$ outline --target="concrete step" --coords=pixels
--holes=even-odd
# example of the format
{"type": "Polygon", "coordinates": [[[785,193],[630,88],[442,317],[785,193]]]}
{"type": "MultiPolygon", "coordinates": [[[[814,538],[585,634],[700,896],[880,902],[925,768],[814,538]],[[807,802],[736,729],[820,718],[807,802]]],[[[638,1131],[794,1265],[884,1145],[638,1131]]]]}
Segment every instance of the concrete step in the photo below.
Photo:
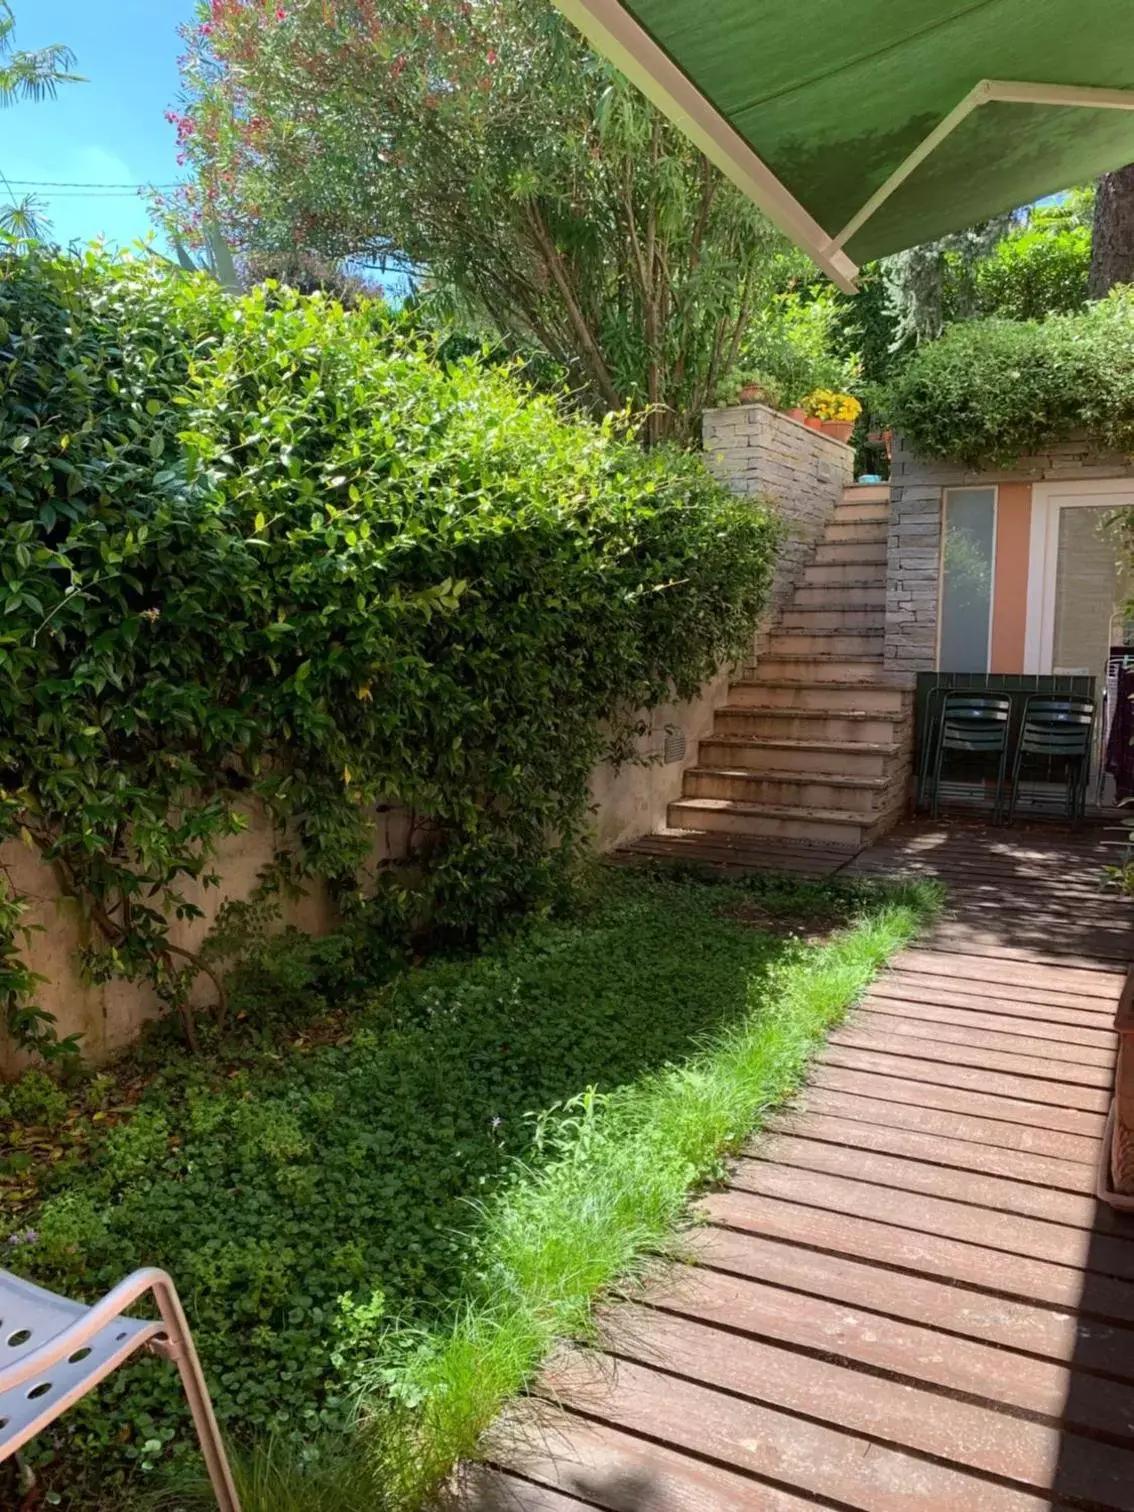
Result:
{"type": "Polygon", "coordinates": [[[883,536],[871,541],[821,541],[816,550],[814,565],[820,566],[841,565],[852,565],[865,566],[885,563],[887,554],[887,539],[883,536]]]}
{"type": "Polygon", "coordinates": [[[892,779],[901,763],[904,750],[896,743],[857,743],[819,738],[802,740],[770,737],[714,736],[699,741],[698,766],[703,768],[734,769],[771,773],[785,770],[797,773],[838,773],[848,777],[892,779]]]}
{"type": "Polygon", "coordinates": [[[843,521],[837,513],[826,527],[823,539],[827,543],[851,543],[874,544],[888,540],[888,524],[884,521],[843,521]]]}
{"type": "Polygon", "coordinates": [[[669,804],[667,823],[670,828],[716,833],[760,836],[842,848],[852,852],[861,848],[872,825],[870,817],[850,811],[829,811],[822,813],[794,806],[734,802],[726,799],[684,798],[669,804]]]}
{"type": "Polygon", "coordinates": [[[730,684],[728,701],[730,705],[801,708],[822,712],[852,710],[889,715],[894,719],[905,718],[911,697],[902,688],[884,685],[863,685],[762,677],[758,667],[753,676],[730,684]]]}
{"type": "Polygon", "coordinates": [[[802,587],[856,586],[865,587],[879,586],[884,588],[886,580],[886,564],[884,558],[875,562],[867,563],[855,561],[830,563],[817,561],[805,566],[802,587]]]}
{"type": "Polygon", "coordinates": [[[767,640],[767,655],[836,657],[846,659],[865,658],[883,660],[883,627],[850,631],[844,628],[820,628],[814,629],[785,626],[771,632],[767,640]]]}
{"type": "Polygon", "coordinates": [[[861,709],[847,709],[835,712],[803,708],[730,704],[715,710],[711,740],[719,737],[740,736],[746,739],[815,740],[844,743],[849,746],[893,744],[904,720],[904,715],[879,713],[861,709]]]}
{"type": "Polygon", "coordinates": [[[850,607],[836,606],[798,606],[794,603],[782,611],[778,626],[779,630],[799,630],[813,634],[817,632],[835,630],[846,632],[874,632],[880,634],[884,632],[885,611],[883,606],[863,607],[857,604],[850,607]]]}
{"type": "Polygon", "coordinates": [[[791,610],[801,610],[876,609],[884,615],[886,601],[886,587],[884,581],[866,582],[860,580],[851,582],[813,585],[804,584],[796,587],[790,605],[791,610]]]}
{"type": "Polygon", "coordinates": [[[769,804],[823,812],[833,810],[871,817],[877,812],[889,785],[885,778],[865,778],[826,773],[805,773],[786,771],[752,771],[742,767],[732,769],[699,766],[685,769],[682,798],[725,799],[745,804],[769,804]]]}
{"type": "Polygon", "coordinates": [[[845,683],[873,682],[878,679],[883,669],[880,645],[879,656],[830,654],[826,656],[812,652],[798,653],[786,652],[778,649],[760,657],[759,669],[763,674],[777,680],[792,678],[804,681],[825,681],[845,683]]]}
{"type": "Polygon", "coordinates": [[[845,505],[856,503],[883,504],[889,507],[891,486],[889,482],[874,484],[851,484],[844,487],[841,503],[845,505]]]}
{"type": "Polygon", "coordinates": [[[888,523],[890,515],[890,505],[888,499],[876,502],[865,502],[851,499],[837,503],[832,517],[836,522],[859,521],[866,521],[888,523]]]}

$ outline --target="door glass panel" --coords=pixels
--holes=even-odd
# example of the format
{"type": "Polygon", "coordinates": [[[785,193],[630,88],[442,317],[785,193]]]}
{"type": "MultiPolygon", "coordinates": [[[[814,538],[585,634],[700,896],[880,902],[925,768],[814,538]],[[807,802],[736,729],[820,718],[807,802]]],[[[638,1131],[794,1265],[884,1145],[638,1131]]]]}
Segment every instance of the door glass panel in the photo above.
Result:
{"type": "Polygon", "coordinates": [[[1103,678],[1111,648],[1126,644],[1124,605],[1129,591],[1125,573],[1119,569],[1120,544],[1113,527],[1114,505],[1066,507],[1059,509],[1052,667],[1054,674],[1085,674],[1103,678]]]}
{"type": "Polygon", "coordinates": [[[995,508],[994,488],[948,490],[945,501],[939,671],[981,673],[988,672],[992,596],[995,508]]]}

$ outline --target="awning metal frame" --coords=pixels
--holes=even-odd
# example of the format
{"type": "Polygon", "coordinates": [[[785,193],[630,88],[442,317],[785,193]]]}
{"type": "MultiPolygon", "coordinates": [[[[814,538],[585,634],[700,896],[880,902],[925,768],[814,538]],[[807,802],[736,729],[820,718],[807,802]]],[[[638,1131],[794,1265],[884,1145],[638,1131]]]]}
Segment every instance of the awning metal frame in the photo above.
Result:
{"type": "Polygon", "coordinates": [[[831,237],[635,19],[615,0],[555,0],[559,8],[603,55],[630,79],[695,145],[845,292],[856,293],[859,268],[842,250],[833,246],[831,237]]]}
{"type": "Polygon", "coordinates": [[[843,247],[892,195],[976,109],[993,102],[1134,111],[1134,91],[983,79],[936,126],[835,236],[826,231],[667,54],[617,0],[555,0],[559,8],[603,55],[627,76],[695,145],[845,292],[857,293],[859,269],[843,247]]]}
{"type": "Polygon", "coordinates": [[[1134,91],[983,79],[968,94],[909,155],[827,245],[828,255],[843,247],[921,164],[957,129],[967,117],[982,106],[992,102],[1105,109],[1134,110],[1134,91]]]}

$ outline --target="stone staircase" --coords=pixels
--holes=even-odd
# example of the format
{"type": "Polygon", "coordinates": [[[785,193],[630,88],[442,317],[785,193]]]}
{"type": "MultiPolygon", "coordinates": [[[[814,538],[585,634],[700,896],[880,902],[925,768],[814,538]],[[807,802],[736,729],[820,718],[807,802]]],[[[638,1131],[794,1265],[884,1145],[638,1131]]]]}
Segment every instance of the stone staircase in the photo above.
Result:
{"type": "Polygon", "coordinates": [[[883,658],[889,489],[848,487],[801,582],[766,634],[760,655],[730,687],[728,701],[715,711],[712,733],[700,741],[697,763],[685,770],[682,796],[668,807],[668,832],[699,833],[858,851],[898,820],[905,805],[911,757],[912,692],[884,680],[883,658]]]}

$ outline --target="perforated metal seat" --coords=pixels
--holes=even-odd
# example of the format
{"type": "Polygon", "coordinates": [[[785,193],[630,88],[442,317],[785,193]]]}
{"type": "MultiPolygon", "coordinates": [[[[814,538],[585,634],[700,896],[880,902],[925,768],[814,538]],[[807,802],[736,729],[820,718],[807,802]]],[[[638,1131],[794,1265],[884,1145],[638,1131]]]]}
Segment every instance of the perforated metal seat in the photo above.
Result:
{"type": "Polygon", "coordinates": [[[135,1271],[92,1308],[66,1299],[0,1269],[0,1463],[8,1458],[140,1349],[146,1348],[177,1363],[218,1505],[225,1512],[239,1512],[239,1504],[208,1393],[180,1302],[171,1279],[160,1269],[135,1271]],[[123,1316],[125,1310],[148,1290],[153,1292],[162,1320],[139,1320],[123,1316]]]}

